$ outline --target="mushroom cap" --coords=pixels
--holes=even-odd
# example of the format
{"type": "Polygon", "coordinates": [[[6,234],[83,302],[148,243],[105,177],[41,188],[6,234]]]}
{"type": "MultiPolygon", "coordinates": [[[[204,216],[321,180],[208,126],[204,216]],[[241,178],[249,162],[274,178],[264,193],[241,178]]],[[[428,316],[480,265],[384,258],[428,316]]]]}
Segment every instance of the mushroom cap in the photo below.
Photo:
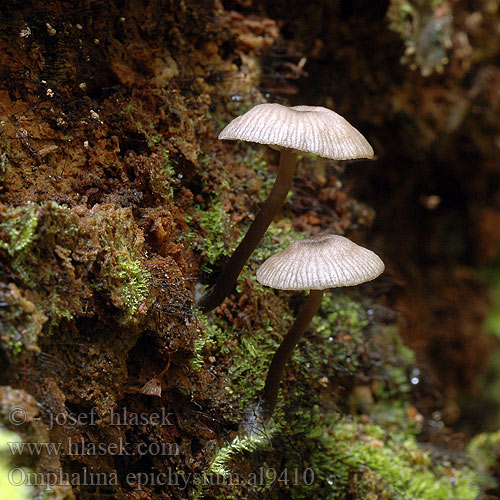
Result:
{"type": "Polygon", "coordinates": [[[241,140],[269,145],[277,149],[288,149],[297,152],[313,153],[322,157],[338,160],[344,160],[360,158],[372,158],[374,154],[372,147],[361,133],[340,115],[324,107],[302,106],[288,107],[275,103],[257,105],[244,114],[232,120],[221,132],[218,138],[222,140],[241,140]]]}
{"type": "Polygon", "coordinates": [[[336,287],[357,285],[375,279],[384,271],[385,266],[381,259],[372,251],[358,245],[347,238],[339,235],[326,234],[306,238],[293,242],[285,249],[273,255],[262,264],[257,271],[257,279],[259,283],[276,289],[293,290],[322,290],[336,287]]]}

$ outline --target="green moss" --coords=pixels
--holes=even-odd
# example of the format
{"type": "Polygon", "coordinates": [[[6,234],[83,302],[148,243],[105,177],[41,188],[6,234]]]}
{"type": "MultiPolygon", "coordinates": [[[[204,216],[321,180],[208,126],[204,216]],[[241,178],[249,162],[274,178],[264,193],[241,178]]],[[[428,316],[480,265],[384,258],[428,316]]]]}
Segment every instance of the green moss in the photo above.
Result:
{"type": "Polygon", "coordinates": [[[109,293],[112,303],[124,311],[126,320],[131,320],[137,313],[141,305],[145,302],[149,295],[149,285],[150,275],[143,267],[139,257],[143,244],[142,234],[137,233],[134,219],[130,209],[103,207],[95,207],[92,216],[98,228],[100,244],[104,252],[100,259],[93,286],[96,291],[109,293]]]}
{"type": "Polygon", "coordinates": [[[477,467],[481,470],[485,471],[492,470],[499,467],[500,461],[500,430],[492,433],[481,433],[474,437],[468,446],[468,450],[475,462],[477,467]]]}
{"type": "MultiPolygon", "coordinates": [[[[166,142],[164,140],[163,135],[157,132],[153,123],[149,122],[145,125],[136,116],[141,115],[142,111],[136,108],[133,103],[129,103],[121,112],[131,123],[139,133],[143,135],[146,142],[150,150],[157,152],[160,156],[161,160],[157,166],[153,161],[149,170],[149,175],[150,189],[155,193],[168,200],[173,200],[173,187],[176,182],[174,166],[175,162],[171,157],[169,150],[165,146],[166,142]]],[[[177,146],[177,139],[172,138],[170,142],[177,146]]]]}
{"type": "Polygon", "coordinates": [[[7,174],[10,164],[9,158],[9,154],[8,152],[10,148],[8,146],[8,150],[0,153],[0,182],[4,181],[5,178],[7,174]]]}
{"type": "Polygon", "coordinates": [[[223,354],[228,354],[227,344],[226,340],[231,333],[231,330],[226,329],[226,333],[207,316],[198,310],[195,311],[198,337],[194,340],[193,351],[193,357],[191,360],[191,365],[194,371],[198,371],[204,366],[204,351],[216,349],[223,354]]]}
{"type": "Polygon", "coordinates": [[[174,186],[179,182],[175,175],[174,162],[170,155],[169,151],[160,143],[161,139],[161,135],[159,140],[152,142],[150,146],[151,148],[155,144],[159,154],[159,161],[151,163],[151,167],[149,170],[149,182],[150,188],[153,193],[158,195],[165,201],[172,201],[174,194],[174,186]]]}
{"type": "Polygon", "coordinates": [[[275,177],[269,171],[267,161],[258,156],[254,148],[252,147],[247,147],[243,152],[237,155],[237,161],[252,169],[254,173],[255,178],[260,185],[258,191],[258,196],[260,200],[265,200],[269,194],[275,182],[275,177]]]}
{"type": "MultiPolygon", "coordinates": [[[[272,311],[278,307],[276,314],[263,314],[253,323],[251,328],[235,330],[233,325],[219,317],[211,315],[200,320],[201,330],[199,338],[195,342],[195,356],[193,362],[198,370],[201,366],[201,352],[209,353],[217,358],[228,357],[232,362],[223,370],[228,381],[226,389],[238,402],[238,406],[243,409],[256,400],[263,387],[269,364],[284,335],[294,320],[291,312],[272,289],[258,285],[252,275],[254,269],[270,255],[284,248],[297,237],[289,221],[285,219],[271,226],[252,257],[250,265],[245,268],[238,282],[237,291],[242,294],[242,282],[246,279],[247,283],[252,282],[253,295],[258,302],[272,304],[267,307],[272,311]]],[[[295,352],[289,366],[290,373],[299,374],[305,383],[295,385],[294,390],[297,397],[310,391],[310,383],[316,384],[321,378],[335,374],[353,374],[366,363],[366,332],[369,322],[367,309],[349,297],[337,292],[331,291],[325,294],[320,312],[313,321],[310,332],[295,352]]],[[[390,384],[381,385],[379,389],[388,392],[408,388],[407,361],[401,360],[402,354],[391,353],[393,363],[385,377],[391,380],[390,384]],[[397,375],[400,379],[396,382],[390,378],[397,375]]],[[[396,351],[406,349],[399,340],[396,351]]],[[[386,341],[388,345],[395,340],[391,338],[386,341]]]]}
{"type": "MultiPolygon", "coordinates": [[[[21,440],[19,436],[1,427],[0,428],[0,498],[11,500],[28,500],[33,498],[34,494],[31,487],[23,484],[19,485],[13,484],[9,479],[9,474],[14,468],[9,459],[10,458],[9,447],[8,443],[17,442],[21,440]]],[[[13,479],[17,479],[15,475],[13,479]]]]}
{"type": "MultiPolygon", "coordinates": [[[[283,311],[280,315],[274,318],[264,315],[252,325],[251,329],[236,329],[232,323],[214,314],[205,315],[197,312],[198,330],[198,337],[194,343],[194,356],[192,360],[192,365],[197,371],[203,366],[205,357],[210,355],[218,360],[228,360],[228,363],[218,364],[218,374],[225,379],[223,384],[228,395],[233,398],[235,407],[242,411],[256,402],[259,394],[263,387],[269,364],[282,338],[279,332],[284,331],[292,324],[292,318],[289,311],[283,311]],[[278,328],[278,323],[285,326],[278,328]]],[[[272,298],[274,294],[273,290],[256,286],[255,292],[260,296],[272,298]]]]}
{"type": "Polygon", "coordinates": [[[77,317],[93,313],[92,303],[94,292],[105,294],[112,303],[123,311],[123,317],[127,321],[137,316],[140,306],[145,303],[149,293],[149,274],[142,266],[141,254],[143,243],[142,233],[137,229],[131,210],[106,205],[98,206],[87,212],[75,211],[53,202],[48,202],[41,205],[30,204],[17,207],[0,206],[0,252],[2,264],[17,274],[21,283],[0,289],[0,325],[2,329],[2,346],[12,354],[19,354],[22,348],[37,349],[37,338],[42,332],[42,326],[47,322],[49,334],[63,320],[70,321],[77,317]]]}
{"type": "Polygon", "coordinates": [[[393,326],[387,326],[377,332],[377,336],[375,340],[376,348],[379,350],[380,358],[383,362],[380,371],[381,376],[376,384],[374,384],[374,394],[380,400],[406,400],[406,396],[411,390],[411,378],[410,373],[414,373],[418,383],[418,370],[414,372],[414,366],[416,362],[416,357],[414,351],[404,344],[400,336],[397,328],[393,326]]]}
{"type": "Polygon", "coordinates": [[[10,208],[7,208],[4,212],[0,214],[0,248],[4,248],[11,257],[16,257],[19,261],[18,255],[27,249],[33,241],[38,223],[38,215],[39,207],[33,204],[10,208]]]}
{"type": "MultiPolygon", "coordinates": [[[[478,474],[474,472],[466,465],[458,466],[449,462],[445,465],[434,459],[432,455],[418,444],[413,436],[388,432],[379,426],[343,419],[330,425],[317,414],[317,429],[312,437],[318,452],[311,455],[310,466],[315,472],[317,482],[309,488],[310,498],[341,499],[346,498],[346,494],[354,477],[356,477],[356,489],[367,494],[373,491],[373,475],[382,482],[382,490],[387,498],[398,500],[447,500],[451,498],[459,498],[463,500],[472,500],[478,497],[480,491],[478,474]]],[[[304,498],[298,495],[291,498],[304,498]]]]}
{"type": "MultiPolygon", "coordinates": [[[[245,235],[250,223],[242,226],[237,239],[232,236],[230,230],[232,226],[229,215],[222,207],[222,200],[218,196],[213,199],[208,208],[196,207],[192,215],[186,215],[186,221],[189,225],[196,219],[206,235],[204,239],[198,238],[192,233],[186,236],[192,242],[192,246],[197,250],[203,252],[207,261],[201,268],[208,273],[212,267],[229,257],[245,235]]],[[[252,265],[259,265],[271,255],[283,249],[293,241],[303,236],[303,233],[294,232],[290,219],[285,218],[270,225],[258,246],[254,251],[238,280],[237,287],[245,276],[253,279],[252,265]]]]}
{"type": "MultiPolygon", "coordinates": [[[[298,471],[301,480],[291,485],[275,483],[218,488],[209,486],[196,490],[199,499],[210,490],[210,498],[245,498],[273,488],[284,498],[298,499],[321,498],[337,500],[348,498],[403,500],[474,499],[480,494],[482,478],[468,466],[466,455],[455,461],[425,448],[417,442],[420,420],[410,420],[407,412],[415,355],[402,341],[396,328],[374,322],[373,304],[357,299],[356,291],[327,291],[320,310],[285,370],[279,402],[273,421],[279,426],[273,440],[274,451],[265,447],[231,453],[233,442],[216,451],[207,450],[210,459],[203,475],[214,472],[224,475],[232,470],[243,474],[263,468],[276,471],[298,471]],[[370,394],[371,404],[365,408],[358,405],[353,412],[364,412],[363,417],[350,419],[339,414],[339,410],[350,411],[348,398],[360,385],[370,394]],[[314,476],[313,481],[303,480],[304,471],[314,476]]],[[[298,307],[304,296],[290,300],[291,294],[265,288],[255,282],[254,274],[257,267],[268,257],[302,236],[294,233],[290,220],[284,218],[270,227],[238,279],[236,301],[244,308],[233,318],[215,314],[198,315],[198,337],[195,341],[192,366],[202,380],[204,369],[217,374],[218,379],[214,386],[223,388],[231,403],[224,417],[240,424],[258,407],[258,401],[272,357],[293,320],[288,303],[298,307]]],[[[207,267],[220,265],[247,230],[242,225],[237,238],[229,233],[230,208],[238,199],[239,189],[256,192],[261,199],[265,198],[273,181],[263,161],[247,150],[238,160],[254,170],[255,185],[244,175],[234,181],[232,196],[228,195],[227,176],[223,174],[217,178],[219,189],[208,205],[195,205],[185,221],[190,225],[199,224],[205,239],[193,232],[191,237],[192,245],[205,254],[207,267]]],[[[213,193],[213,184],[205,178],[204,191],[213,193]]],[[[228,401],[214,388],[220,400],[228,401]]]]}
{"type": "Polygon", "coordinates": [[[315,343],[315,350],[311,354],[309,362],[314,369],[321,370],[322,360],[327,359],[332,370],[343,372],[353,372],[361,365],[362,350],[360,348],[365,344],[364,330],[369,324],[367,313],[363,306],[341,292],[333,291],[327,291],[324,295],[319,313],[313,319],[312,325],[315,331],[321,338],[320,342],[315,343]]]}
{"type": "Polygon", "coordinates": [[[227,213],[222,208],[221,199],[216,199],[208,210],[198,212],[200,225],[209,237],[205,239],[203,251],[209,263],[214,264],[223,256],[229,256],[233,250],[232,246],[226,239],[227,234],[230,226],[230,221],[227,213]]]}
{"type": "Polygon", "coordinates": [[[11,351],[14,356],[16,356],[21,353],[23,346],[23,342],[20,340],[14,341],[13,339],[9,338],[6,342],[7,349],[11,351]]]}
{"type": "MultiPolygon", "coordinates": [[[[227,387],[228,393],[232,395],[242,411],[256,402],[263,388],[270,362],[282,339],[273,327],[270,318],[264,317],[254,330],[249,332],[243,331],[239,333],[231,353],[232,362],[228,369],[228,378],[230,382],[227,387]]],[[[285,312],[280,321],[291,326],[292,320],[290,313],[285,312]]]]}
{"type": "MultiPolygon", "coordinates": [[[[289,312],[274,318],[264,315],[255,323],[251,329],[237,328],[227,320],[212,313],[207,315],[197,312],[198,335],[194,342],[194,353],[191,364],[195,371],[199,371],[205,367],[205,360],[211,356],[216,362],[218,376],[222,379],[220,384],[224,389],[226,394],[231,400],[235,412],[233,416],[237,421],[249,406],[255,405],[262,390],[270,361],[281,340],[276,322],[284,323],[288,326],[293,322],[289,312]]],[[[273,290],[257,290],[258,295],[273,296],[273,290]]]]}
{"type": "Polygon", "coordinates": [[[64,268],[69,265],[69,251],[65,246],[74,240],[76,236],[74,223],[68,209],[51,202],[41,205],[29,204],[16,207],[0,207],[0,250],[4,251],[4,264],[10,267],[19,277],[25,287],[30,290],[29,296],[11,283],[10,290],[4,290],[5,298],[5,306],[0,309],[0,320],[3,326],[4,336],[8,339],[3,345],[13,353],[18,355],[22,348],[37,349],[36,340],[41,332],[43,324],[50,318],[50,325],[56,324],[63,318],[71,318],[72,314],[67,308],[67,299],[61,289],[60,269],[55,269],[50,265],[57,260],[65,261],[64,268]]]}
{"type": "Polygon", "coordinates": [[[490,288],[490,293],[491,305],[490,310],[485,320],[484,326],[489,333],[500,339],[500,260],[497,260],[481,272],[480,275],[484,282],[488,284],[490,288]]]}
{"type": "Polygon", "coordinates": [[[142,269],[141,262],[130,255],[117,255],[118,267],[117,276],[122,282],[119,293],[122,295],[128,314],[132,316],[136,313],[139,306],[147,297],[149,293],[148,280],[149,276],[146,270],[142,269]]]}
{"type": "Polygon", "coordinates": [[[161,149],[163,160],[163,167],[162,171],[165,178],[162,180],[163,188],[168,198],[173,199],[173,186],[175,175],[175,170],[168,150],[163,147],[161,149]]]}
{"type": "MultiPolygon", "coordinates": [[[[275,180],[275,175],[269,172],[266,161],[259,157],[251,146],[242,144],[236,157],[237,161],[253,171],[253,175],[235,175],[228,170],[219,169],[216,179],[212,178],[212,168],[203,168],[201,176],[203,190],[211,194],[209,200],[206,204],[194,204],[191,212],[186,215],[186,221],[189,225],[198,224],[203,232],[202,236],[192,232],[185,237],[194,249],[203,252],[206,260],[202,268],[207,273],[230,255],[244,237],[251,224],[250,217],[244,218],[241,224],[235,225],[231,218],[231,210],[233,205],[241,200],[251,200],[253,207],[249,207],[254,213],[258,213],[261,202],[267,198],[275,180]]],[[[251,256],[251,262],[262,261],[264,256],[268,257],[277,248],[282,249],[294,239],[300,237],[300,233],[294,234],[290,220],[286,218],[277,223],[270,226],[258,247],[251,256]]],[[[215,160],[206,154],[201,154],[197,161],[201,164],[208,164],[215,160]]],[[[248,272],[242,276],[248,276],[248,272]]]]}
{"type": "MultiPolygon", "coordinates": [[[[319,314],[294,355],[285,375],[280,406],[274,417],[280,428],[275,436],[273,446],[280,453],[276,457],[272,451],[253,453],[239,459],[232,467],[236,470],[249,470],[243,463],[250,462],[252,471],[264,467],[274,471],[291,471],[301,479],[291,485],[273,484],[292,499],[324,498],[334,500],[349,498],[400,500],[434,500],[456,498],[467,500],[477,498],[484,483],[483,476],[472,470],[465,455],[456,461],[427,449],[417,442],[418,426],[408,418],[406,398],[411,386],[408,381],[415,358],[413,351],[403,344],[395,327],[374,326],[371,321],[372,308],[338,292],[327,292],[319,314]],[[371,388],[374,400],[368,416],[361,420],[342,417],[328,406],[318,380],[323,377],[338,377],[367,380],[363,370],[371,370],[369,379],[377,381],[371,388]],[[376,371],[368,354],[376,359],[380,365],[376,371]],[[324,402],[321,406],[317,404],[318,398],[324,402]]],[[[214,355],[218,360],[229,359],[230,364],[219,363],[219,372],[224,373],[227,391],[239,404],[241,414],[255,406],[266,376],[269,363],[292,318],[274,292],[255,286],[253,292],[258,303],[267,303],[268,310],[276,312],[279,318],[264,314],[248,329],[230,330],[222,318],[210,316],[203,351],[214,355]]],[[[261,484],[251,488],[254,493],[265,491],[271,485],[261,484]]],[[[233,488],[231,492],[232,498],[242,498],[243,492],[233,488]]],[[[215,487],[209,491],[216,498],[224,498],[215,487]]],[[[225,474],[229,469],[229,459],[223,461],[225,474]]],[[[209,472],[218,461],[214,459],[208,467],[209,472]]]]}
{"type": "Polygon", "coordinates": [[[57,245],[63,253],[64,247],[75,239],[77,235],[77,228],[75,224],[75,217],[71,215],[69,209],[54,202],[48,202],[42,205],[29,204],[16,207],[8,207],[0,212],[0,249],[4,249],[10,257],[9,262],[13,270],[18,273],[26,285],[32,288],[40,285],[42,280],[45,285],[50,279],[50,271],[45,267],[47,246],[52,253],[57,245]]]}
{"type": "Polygon", "coordinates": [[[24,347],[29,350],[37,350],[37,340],[42,330],[43,324],[47,321],[47,317],[41,313],[37,306],[32,302],[22,295],[22,291],[17,288],[13,283],[8,286],[4,285],[0,285],[0,343],[3,348],[14,356],[20,355],[24,347]]]}
{"type": "MultiPolygon", "coordinates": [[[[473,470],[466,455],[458,456],[425,447],[417,442],[419,420],[408,419],[408,393],[411,387],[409,379],[415,359],[414,353],[403,344],[395,327],[372,324],[373,306],[359,302],[341,292],[330,291],[325,296],[320,313],[300,344],[286,370],[279,407],[273,418],[279,426],[272,443],[275,452],[265,447],[232,460],[225,452],[231,444],[218,451],[206,469],[211,472],[221,452],[224,473],[236,471],[249,481],[249,472],[263,468],[282,476],[286,473],[299,479],[287,484],[274,482],[228,488],[206,487],[201,492],[210,491],[211,498],[247,498],[249,489],[255,494],[278,489],[286,498],[297,499],[322,498],[330,500],[353,498],[371,500],[448,500],[452,498],[467,500],[477,498],[484,483],[483,475],[473,470]],[[359,418],[342,417],[334,408],[347,407],[346,398],[332,393],[318,382],[322,378],[366,384],[369,379],[373,401],[366,414],[359,418]],[[340,400],[336,406],[331,402],[331,398],[340,400]]],[[[198,354],[213,355],[227,391],[233,398],[233,407],[239,408],[239,423],[256,405],[272,356],[293,319],[285,304],[274,291],[253,285],[251,295],[258,304],[265,304],[264,311],[249,328],[231,328],[226,320],[213,314],[203,318],[205,337],[200,343],[198,354]]],[[[203,363],[197,363],[198,369],[203,369],[203,363]]]]}
{"type": "Polygon", "coordinates": [[[208,208],[204,208],[200,206],[195,207],[192,214],[187,216],[189,222],[196,220],[204,233],[205,237],[201,238],[196,238],[193,232],[186,237],[192,241],[192,245],[196,250],[200,251],[204,254],[206,261],[201,268],[206,272],[210,272],[210,267],[221,261],[224,257],[228,257],[236,247],[229,237],[231,225],[229,214],[222,207],[222,202],[219,196],[214,196],[208,208]]]}
{"type": "Polygon", "coordinates": [[[149,147],[151,148],[156,145],[161,143],[162,138],[162,134],[154,134],[155,130],[154,126],[150,121],[147,126],[146,126],[138,120],[137,120],[135,116],[138,111],[135,107],[133,103],[131,102],[122,109],[121,114],[126,116],[136,128],[145,138],[149,147]]]}
{"type": "Polygon", "coordinates": [[[417,442],[418,425],[407,417],[407,396],[410,386],[408,380],[411,367],[415,361],[414,353],[403,344],[395,328],[373,325],[370,319],[371,308],[356,302],[350,297],[330,292],[315,323],[315,332],[321,334],[321,341],[310,336],[308,343],[302,343],[300,364],[295,367],[295,374],[301,368],[301,376],[289,392],[285,414],[288,422],[277,446],[285,456],[282,466],[287,468],[308,467],[314,472],[314,483],[296,485],[291,491],[290,498],[323,498],[332,500],[350,498],[404,500],[475,499],[479,495],[483,477],[472,470],[465,456],[456,462],[431,452],[417,442]],[[359,419],[340,416],[324,403],[329,398],[315,396],[314,382],[321,376],[337,379],[340,375],[365,384],[370,379],[371,385],[365,387],[372,392],[373,400],[369,406],[362,408],[370,414],[359,419]],[[300,443],[293,449],[287,449],[286,443],[300,443]],[[307,457],[305,464],[296,457],[307,457]],[[319,399],[324,402],[320,407],[315,401],[319,399]]]}
{"type": "Polygon", "coordinates": [[[214,455],[207,469],[203,472],[193,493],[193,499],[198,500],[204,499],[204,494],[207,484],[211,484],[211,477],[216,475],[226,479],[231,473],[229,466],[230,461],[237,455],[244,452],[251,453],[270,445],[270,440],[276,429],[273,425],[263,430],[242,435],[238,435],[229,443],[218,449],[214,455]]]}

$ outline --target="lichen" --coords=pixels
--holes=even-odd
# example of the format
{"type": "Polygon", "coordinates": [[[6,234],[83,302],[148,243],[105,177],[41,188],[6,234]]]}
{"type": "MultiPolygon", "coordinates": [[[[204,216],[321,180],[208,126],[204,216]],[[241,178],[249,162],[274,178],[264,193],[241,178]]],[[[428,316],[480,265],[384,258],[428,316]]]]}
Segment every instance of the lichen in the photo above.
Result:
{"type": "Polygon", "coordinates": [[[448,62],[447,51],[452,46],[451,38],[453,33],[451,8],[447,1],[441,0],[433,0],[429,2],[422,0],[392,0],[387,15],[390,21],[390,28],[401,36],[405,45],[405,52],[401,59],[401,63],[409,65],[411,69],[419,68],[423,76],[428,76],[434,72],[441,73],[448,62]]]}

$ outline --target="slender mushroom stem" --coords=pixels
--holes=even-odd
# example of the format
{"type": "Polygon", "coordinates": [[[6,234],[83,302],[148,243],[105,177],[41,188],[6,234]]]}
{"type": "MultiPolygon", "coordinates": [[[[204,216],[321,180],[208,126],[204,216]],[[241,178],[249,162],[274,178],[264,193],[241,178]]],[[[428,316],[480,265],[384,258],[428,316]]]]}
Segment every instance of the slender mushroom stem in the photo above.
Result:
{"type": "Polygon", "coordinates": [[[292,355],[295,347],[303,335],[311,320],[318,310],[323,296],[324,290],[311,290],[309,296],[304,304],[301,308],[292,326],[286,335],[273,357],[266,379],[262,397],[264,420],[268,420],[272,415],[277,402],[278,394],[281,380],[285,365],[292,355]]]}
{"type": "Polygon", "coordinates": [[[236,249],[224,267],[214,286],[196,302],[196,306],[205,312],[211,311],[216,307],[230,294],[241,271],[254,249],[256,248],[262,237],[281,207],[290,189],[292,183],[296,165],[296,154],[289,150],[282,150],[280,154],[280,162],[277,176],[273,187],[261,210],[251,225],[245,236],[236,249]]]}

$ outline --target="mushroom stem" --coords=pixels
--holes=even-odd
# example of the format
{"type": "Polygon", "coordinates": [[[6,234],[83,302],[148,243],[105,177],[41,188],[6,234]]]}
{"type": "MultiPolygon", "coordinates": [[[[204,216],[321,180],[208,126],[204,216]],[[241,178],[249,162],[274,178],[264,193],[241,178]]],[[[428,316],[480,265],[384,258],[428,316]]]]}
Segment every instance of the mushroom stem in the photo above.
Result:
{"type": "Polygon", "coordinates": [[[311,320],[318,310],[323,296],[324,290],[311,290],[309,296],[304,304],[301,308],[292,326],[288,332],[274,355],[266,378],[265,385],[262,396],[263,408],[263,416],[266,421],[271,417],[276,406],[280,384],[285,365],[292,355],[295,347],[303,335],[311,320]]]}
{"type": "Polygon", "coordinates": [[[296,154],[288,150],[282,150],[280,154],[280,162],[277,176],[271,192],[262,207],[246,234],[224,267],[214,286],[196,302],[196,306],[205,312],[211,311],[216,307],[230,294],[241,271],[251,254],[256,247],[286,198],[292,183],[296,165],[296,154]]]}

